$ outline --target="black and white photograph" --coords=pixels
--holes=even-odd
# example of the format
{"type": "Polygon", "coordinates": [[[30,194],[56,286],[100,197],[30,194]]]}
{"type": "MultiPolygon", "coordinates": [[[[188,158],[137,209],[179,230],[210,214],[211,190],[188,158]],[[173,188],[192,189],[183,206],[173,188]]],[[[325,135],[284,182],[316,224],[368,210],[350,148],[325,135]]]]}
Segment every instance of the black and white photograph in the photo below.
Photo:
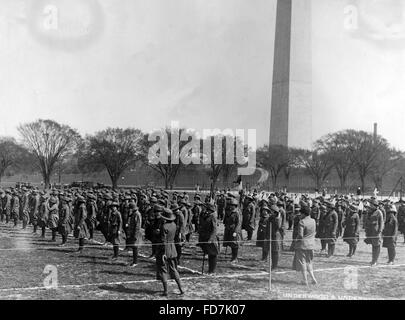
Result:
{"type": "Polygon", "coordinates": [[[405,300],[405,72],[405,0],[0,0],[0,300],[122,300],[155,302],[150,315],[187,317],[200,316],[246,316],[255,308],[244,301],[271,300],[405,300]]]}

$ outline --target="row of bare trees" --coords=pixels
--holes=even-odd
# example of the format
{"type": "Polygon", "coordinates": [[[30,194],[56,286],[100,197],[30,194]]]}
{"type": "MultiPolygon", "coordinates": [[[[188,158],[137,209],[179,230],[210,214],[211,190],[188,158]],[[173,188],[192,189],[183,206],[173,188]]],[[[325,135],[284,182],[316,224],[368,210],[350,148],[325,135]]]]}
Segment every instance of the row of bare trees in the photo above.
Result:
{"type": "Polygon", "coordinates": [[[347,130],[329,134],[315,142],[313,150],[308,150],[289,148],[282,146],[265,146],[257,150],[257,156],[259,165],[270,173],[273,185],[273,189],[277,187],[277,179],[283,172],[287,181],[294,170],[304,170],[308,176],[312,178],[317,189],[321,189],[326,180],[334,170],[339,178],[341,191],[347,191],[348,176],[357,176],[361,184],[361,187],[364,192],[367,177],[371,178],[378,189],[382,188],[383,177],[391,171],[403,164],[404,158],[402,153],[398,150],[390,146],[387,140],[377,134],[377,136],[364,131],[347,130]]]}
{"type": "Polygon", "coordinates": [[[205,170],[211,179],[213,190],[220,174],[227,180],[238,165],[235,159],[235,149],[243,147],[242,153],[246,151],[246,146],[240,143],[232,137],[222,135],[208,136],[203,139],[197,138],[195,134],[184,129],[178,129],[178,139],[173,139],[172,128],[165,128],[149,134],[145,134],[137,129],[108,128],[92,135],[81,137],[76,130],[51,120],[39,120],[34,122],[21,125],[18,128],[23,141],[22,146],[10,140],[15,151],[7,153],[0,142],[0,157],[2,156],[6,163],[3,167],[0,159],[0,179],[6,169],[13,165],[17,167],[23,157],[22,152],[42,175],[45,187],[49,188],[51,176],[56,170],[65,172],[96,173],[105,170],[109,175],[113,188],[117,188],[119,180],[127,170],[133,168],[140,163],[149,167],[160,175],[164,182],[166,188],[173,188],[175,179],[179,172],[187,165],[204,164],[205,170]],[[164,147],[157,149],[155,153],[151,156],[150,150],[160,141],[164,147]],[[204,150],[204,142],[209,142],[214,147],[204,150]],[[165,161],[154,161],[163,157],[165,161]],[[157,139],[148,139],[154,135],[157,139]],[[183,161],[180,161],[179,156],[183,156],[183,161]],[[231,151],[232,155],[231,161],[229,155],[231,151]],[[11,155],[11,159],[6,158],[11,155]]]}
{"type": "MultiPolygon", "coordinates": [[[[18,129],[22,138],[22,145],[11,138],[0,138],[0,178],[7,172],[31,172],[38,171],[42,174],[45,187],[49,187],[51,175],[62,168],[84,174],[105,171],[110,175],[112,186],[116,188],[119,180],[127,170],[140,164],[148,166],[162,178],[166,188],[173,188],[176,177],[186,166],[203,165],[204,170],[210,178],[213,190],[221,175],[224,181],[235,178],[236,169],[242,165],[236,159],[237,154],[248,155],[249,149],[243,142],[226,135],[217,134],[197,139],[196,134],[185,129],[178,129],[178,137],[173,138],[171,128],[165,128],[147,135],[137,129],[110,128],[82,138],[77,131],[67,126],[51,120],[39,120],[34,122],[20,125],[18,129]],[[161,142],[162,147],[155,148],[161,142]],[[155,154],[150,152],[155,149],[155,154]]],[[[364,131],[346,130],[326,135],[317,141],[311,150],[305,150],[276,145],[265,146],[256,150],[257,165],[268,172],[275,189],[282,174],[288,183],[293,172],[304,172],[313,179],[316,188],[320,189],[334,170],[339,179],[341,191],[347,190],[348,176],[357,176],[364,191],[367,178],[372,180],[377,188],[381,189],[384,175],[404,164],[404,159],[402,153],[389,145],[386,139],[364,131]]]]}

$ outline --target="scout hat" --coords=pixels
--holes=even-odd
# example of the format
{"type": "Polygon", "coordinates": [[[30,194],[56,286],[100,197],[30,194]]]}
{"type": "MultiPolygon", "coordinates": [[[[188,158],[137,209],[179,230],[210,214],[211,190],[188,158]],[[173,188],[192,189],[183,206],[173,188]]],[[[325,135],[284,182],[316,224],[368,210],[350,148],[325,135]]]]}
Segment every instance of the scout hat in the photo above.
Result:
{"type": "Polygon", "coordinates": [[[173,211],[167,208],[164,208],[162,212],[160,213],[159,217],[167,221],[173,221],[177,218],[176,217],[173,213],[173,211]]]}

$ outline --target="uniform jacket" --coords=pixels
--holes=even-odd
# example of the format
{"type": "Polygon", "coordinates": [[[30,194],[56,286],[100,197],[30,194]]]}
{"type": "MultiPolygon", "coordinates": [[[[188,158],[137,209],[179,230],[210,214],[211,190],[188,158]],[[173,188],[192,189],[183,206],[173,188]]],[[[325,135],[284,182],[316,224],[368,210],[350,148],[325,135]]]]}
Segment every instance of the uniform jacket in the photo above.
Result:
{"type": "Polygon", "coordinates": [[[366,236],[365,242],[368,244],[372,244],[374,246],[380,245],[381,243],[381,236],[384,226],[383,216],[381,211],[378,209],[373,212],[372,213],[367,215],[365,228],[366,236]]]}
{"type": "Polygon", "coordinates": [[[256,210],[255,206],[253,202],[251,202],[246,204],[243,208],[242,215],[242,229],[247,230],[253,230],[255,229],[256,221],[256,210]]]}
{"type": "Polygon", "coordinates": [[[200,215],[198,232],[199,234],[199,245],[202,249],[205,254],[212,255],[217,255],[219,252],[219,244],[217,236],[217,221],[215,212],[210,213],[206,212],[200,215]]]}
{"type": "Polygon", "coordinates": [[[396,217],[392,213],[387,216],[387,218],[385,222],[384,229],[382,233],[383,237],[383,247],[391,247],[396,245],[398,229],[398,222],[396,217]]]}
{"type": "Polygon", "coordinates": [[[360,219],[358,213],[348,213],[348,214],[344,222],[344,227],[345,227],[343,236],[343,240],[348,243],[350,244],[354,244],[358,243],[359,239],[360,231],[360,219]]]}
{"type": "Polygon", "coordinates": [[[48,205],[48,214],[47,227],[51,229],[57,228],[59,223],[59,211],[58,204],[54,204],[51,206],[48,205]]]}
{"type": "Polygon", "coordinates": [[[174,245],[175,240],[176,230],[176,224],[173,222],[165,221],[161,223],[161,227],[159,228],[160,232],[158,237],[158,241],[159,245],[157,245],[157,258],[165,255],[167,259],[172,259],[177,257],[177,253],[175,243],[174,245]]]}
{"type": "Polygon", "coordinates": [[[314,250],[315,248],[315,240],[316,228],[316,224],[315,220],[308,216],[306,216],[306,217],[300,220],[298,228],[298,234],[297,239],[295,245],[295,249],[302,250],[314,250]]]}
{"type": "Polygon", "coordinates": [[[142,217],[140,211],[133,204],[132,208],[130,208],[126,226],[128,243],[140,244],[142,241],[142,231],[141,233],[142,217]]]}

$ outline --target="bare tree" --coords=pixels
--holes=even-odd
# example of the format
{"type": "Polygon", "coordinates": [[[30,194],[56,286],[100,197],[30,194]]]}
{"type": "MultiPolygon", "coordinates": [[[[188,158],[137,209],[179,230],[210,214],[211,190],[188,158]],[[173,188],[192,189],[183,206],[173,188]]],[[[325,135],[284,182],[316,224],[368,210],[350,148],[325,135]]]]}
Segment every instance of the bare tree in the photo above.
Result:
{"type": "Polygon", "coordinates": [[[341,191],[343,192],[346,191],[346,183],[349,173],[353,170],[354,162],[351,156],[351,152],[348,147],[350,139],[350,132],[344,131],[340,131],[340,132],[328,134],[320,139],[315,143],[315,148],[323,152],[329,156],[332,163],[336,171],[339,178],[341,191]]]}
{"type": "Polygon", "coordinates": [[[257,161],[260,167],[265,169],[269,171],[272,182],[273,189],[276,189],[277,185],[278,178],[280,174],[283,170],[287,168],[290,162],[290,158],[289,151],[288,147],[281,145],[271,145],[269,146],[265,145],[265,146],[257,150],[257,161]]]}
{"type": "Polygon", "coordinates": [[[144,163],[147,165],[160,175],[164,181],[165,189],[173,189],[174,184],[176,177],[184,165],[179,158],[182,148],[191,140],[193,135],[190,132],[190,138],[186,141],[181,141],[180,137],[182,134],[187,132],[186,129],[178,129],[178,139],[174,139],[171,128],[168,127],[163,129],[155,131],[146,137],[146,144],[150,151],[153,147],[153,145],[159,145],[163,147],[158,149],[153,152],[149,152],[147,156],[144,157],[144,163]],[[180,154],[174,154],[172,151],[173,148],[177,148],[180,154]],[[152,139],[147,139],[152,136],[158,137],[157,141],[152,139]],[[163,161],[160,159],[166,159],[163,161]]]}
{"type": "Polygon", "coordinates": [[[33,171],[33,167],[32,165],[33,159],[33,155],[25,148],[17,143],[14,138],[4,137],[0,139],[0,180],[5,175],[6,170],[27,171],[33,171]]]}
{"type": "Polygon", "coordinates": [[[321,189],[324,182],[331,172],[332,168],[333,168],[333,164],[330,159],[329,155],[328,155],[317,150],[313,151],[309,151],[303,152],[301,156],[300,155],[300,160],[306,171],[308,175],[312,178],[315,183],[317,189],[321,189]]]}
{"type": "Polygon", "coordinates": [[[288,161],[287,165],[283,168],[284,176],[286,180],[287,186],[288,188],[289,184],[290,178],[293,172],[301,166],[300,159],[300,157],[305,151],[301,149],[293,148],[289,148],[288,151],[288,161]]]}
{"type": "Polygon", "coordinates": [[[56,163],[68,153],[73,151],[80,136],[75,130],[66,125],[63,125],[51,120],[43,120],[41,119],[34,122],[25,124],[19,126],[18,129],[23,138],[24,143],[28,149],[32,151],[36,157],[38,166],[43,177],[45,188],[49,188],[50,182],[50,178],[53,172],[56,163]]]}
{"type": "Polygon", "coordinates": [[[208,160],[209,158],[208,170],[207,172],[211,180],[211,196],[215,190],[218,179],[221,173],[225,177],[229,178],[230,173],[238,167],[238,155],[245,155],[247,152],[247,146],[242,144],[238,137],[226,136],[218,133],[218,135],[206,137],[203,144],[212,147],[208,150],[201,149],[201,153],[202,157],[208,160]]]}
{"type": "Polygon", "coordinates": [[[136,161],[140,160],[144,154],[145,149],[144,142],[144,135],[140,130],[130,128],[126,129],[116,128],[108,128],[108,129],[98,132],[93,136],[88,136],[86,139],[86,146],[84,154],[81,155],[79,163],[81,170],[87,171],[95,170],[99,170],[100,166],[104,167],[107,171],[111,180],[113,189],[117,189],[119,177],[121,177],[125,170],[136,164],[136,161]]]}
{"type": "Polygon", "coordinates": [[[403,158],[402,153],[394,148],[387,148],[385,151],[381,150],[375,159],[372,169],[372,178],[377,189],[382,190],[383,184],[383,177],[395,168],[396,168],[399,163],[403,158]]]}
{"type": "Polygon", "coordinates": [[[361,182],[361,186],[363,193],[365,190],[365,183],[366,177],[371,174],[378,158],[389,149],[389,145],[386,139],[379,136],[375,138],[373,134],[364,131],[346,130],[348,144],[347,149],[349,150],[351,159],[358,174],[361,182]]]}

